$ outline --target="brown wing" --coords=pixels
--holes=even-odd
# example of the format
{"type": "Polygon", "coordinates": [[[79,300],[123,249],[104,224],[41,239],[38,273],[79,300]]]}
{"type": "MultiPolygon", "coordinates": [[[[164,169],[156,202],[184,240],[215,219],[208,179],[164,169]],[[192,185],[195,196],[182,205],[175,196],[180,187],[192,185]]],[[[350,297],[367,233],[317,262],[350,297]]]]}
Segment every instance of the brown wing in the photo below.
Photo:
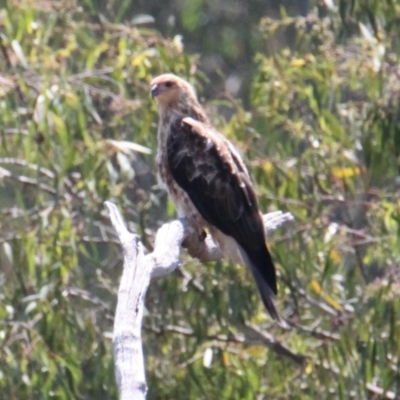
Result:
{"type": "Polygon", "coordinates": [[[178,119],[171,127],[171,131],[167,141],[167,149],[169,169],[177,183],[188,195],[204,219],[227,235],[234,237],[238,242],[252,246],[259,246],[264,240],[262,221],[259,215],[256,199],[247,174],[234,161],[227,143],[222,140],[219,133],[192,119],[178,119]]]}
{"type": "Polygon", "coordinates": [[[167,142],[168,165],[173,177],[181,188],[186,192],[196,208],[206,221],[227,235],[233,237],[245,252],[250,261],[250,266],[265,303],[268,297],[260,279],[266,283],[272,291],[276,293],[276,283],[275,270],[269,253],[266,246],[263,223],[258,208],[256,197],[246,170],[242,161],[228,141],[218,132],[211,127],[190,118],[177,119],[171,126],[167,142]]]}

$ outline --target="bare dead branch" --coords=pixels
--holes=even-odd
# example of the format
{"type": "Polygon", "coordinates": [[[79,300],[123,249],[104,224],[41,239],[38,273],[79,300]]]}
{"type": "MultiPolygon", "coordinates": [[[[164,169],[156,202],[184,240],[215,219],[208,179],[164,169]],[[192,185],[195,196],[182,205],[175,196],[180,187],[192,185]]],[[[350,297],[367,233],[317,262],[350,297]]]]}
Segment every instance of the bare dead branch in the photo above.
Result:
{"type": "MultiPolygon", "coordinates": [[[[207,237],[205,241],[200,241],[197,235],[186,219],[179,219],[166,224],[158,230],[155,241],[154,251],[146,256],[144,248],[137,235],[130,233],[127,229],[122,216],[115,205],[110,202],[106,202],[112,224],[116,232],[122,247],[124,256],[124,267],[119,290],[117,307],[114,325],[113,343],[116,378],[121,400],[130,399],[145,399],[147,391],[144,368],[144,359],[142,350],[141,333],[145,295],[151,278],[167,275],[181,265],[179,258],[180,248],[184,241],[190,254],[194,254],[202,261],[217,260],[221,258],[221,254],[212,239],[207,237]]],[[[257,333],[258,339],[275,351],[288,357],[299,364],[303,363],[303,356],[295,354],[271,337],[257,333]]],[[[292,220],[291,215],[278,212],[265,215],[266,232],[268,236],[280,226],[292,220]]],[[[223,340],[223,335],[219,338],[223,340]]]]}

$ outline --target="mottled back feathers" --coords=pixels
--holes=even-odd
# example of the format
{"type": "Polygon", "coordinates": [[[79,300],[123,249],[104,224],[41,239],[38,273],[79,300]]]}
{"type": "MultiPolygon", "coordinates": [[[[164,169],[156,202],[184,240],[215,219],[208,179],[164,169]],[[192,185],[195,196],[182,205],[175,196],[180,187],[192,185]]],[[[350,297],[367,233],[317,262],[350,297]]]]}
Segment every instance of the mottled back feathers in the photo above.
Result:
{"type": "MultiPolygon", "coordinates": [[[[232,146],[221,134],[210,127],[190,118],[176,119],[171,125],[167,141],[167,158],[170,171],[173,177],[178,184],[189,196],[194,205],[205,220],[227,235],[232,236],[247,253],[261,249],[265,247],[264,229],[262,219],[258,209],[257,201],[247,172],[232,151],[232,146]]],[[[274,269],[264,268],[264,274],[272,289],[276,294],[276,281],[274,269]]]]}

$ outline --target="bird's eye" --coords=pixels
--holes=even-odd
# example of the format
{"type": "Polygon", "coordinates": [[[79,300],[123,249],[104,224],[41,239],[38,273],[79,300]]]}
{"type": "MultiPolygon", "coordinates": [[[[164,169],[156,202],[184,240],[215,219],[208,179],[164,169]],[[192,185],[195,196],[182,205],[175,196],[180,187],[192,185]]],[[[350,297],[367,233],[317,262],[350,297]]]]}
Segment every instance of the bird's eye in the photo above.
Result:
{"type": "Polygon", "coordinates": [[[173,82],[169,81],[167,81],[166,83],[165,81],[165,86],[169,88],[173,86],[173,82]]]}

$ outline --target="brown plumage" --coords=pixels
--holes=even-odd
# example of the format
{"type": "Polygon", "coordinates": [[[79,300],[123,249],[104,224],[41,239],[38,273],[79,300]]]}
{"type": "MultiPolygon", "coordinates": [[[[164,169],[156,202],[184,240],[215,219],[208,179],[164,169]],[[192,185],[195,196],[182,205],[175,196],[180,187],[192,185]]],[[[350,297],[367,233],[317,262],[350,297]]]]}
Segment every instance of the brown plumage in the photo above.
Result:
{"type": "Polygon", "coordinates": [[[193,89],[187,82],[172,74],[164,74],[154,79],[151,84],[151,94],[157,101],[159,113],[158,146],[157,160],[160,186],[167,190],[175,203],[179,217],[188,217],[201,233],[205,227],[220,247],[223,255],[236,263],[246,264],[252,273],[266,308],[274,319],[281,320],[274,302],[274,296],[277,292],[275,268],[265,242],[265,233],[262,219],[248,172],[240,156],[232,144],[220,133],[211,126],[203,109],[198,102],[193,89]]]}

